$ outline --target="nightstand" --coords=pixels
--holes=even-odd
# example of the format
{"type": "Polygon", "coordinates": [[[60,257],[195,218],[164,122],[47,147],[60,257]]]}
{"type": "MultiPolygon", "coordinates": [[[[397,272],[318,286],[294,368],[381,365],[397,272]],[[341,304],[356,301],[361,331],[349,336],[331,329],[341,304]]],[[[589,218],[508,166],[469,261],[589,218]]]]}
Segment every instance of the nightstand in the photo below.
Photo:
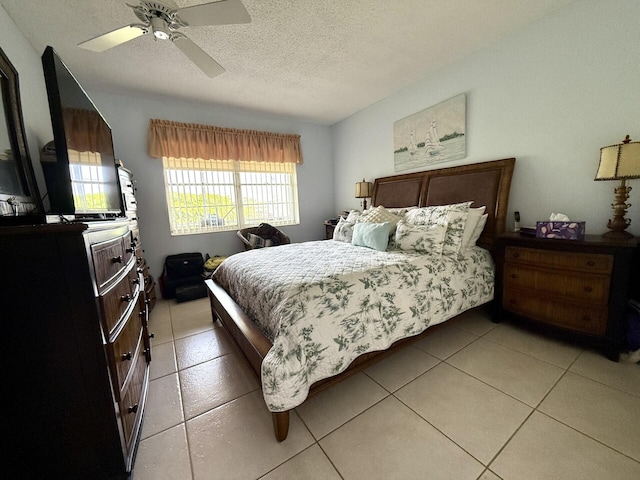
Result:
{"type": "Polygon", "coordinates": [[[326,238],[328,240],[332,239],[336,224],[334,224],[328,221],[324,221],[326,238]]]}
{"type": "Polygon", "coordinates": [[[581,241],[536,238],[515,233],[508,233],[498,236],[496,246],[496,300],[502,316],[509,314],[528,320],[573,339],[585,341],[602,349],[609,358],[616,360],[625,343],[627,303],[630,297],[640,298],[640,237],[618,241],[611,241],[600,236],[588,235],[581,241]]]}

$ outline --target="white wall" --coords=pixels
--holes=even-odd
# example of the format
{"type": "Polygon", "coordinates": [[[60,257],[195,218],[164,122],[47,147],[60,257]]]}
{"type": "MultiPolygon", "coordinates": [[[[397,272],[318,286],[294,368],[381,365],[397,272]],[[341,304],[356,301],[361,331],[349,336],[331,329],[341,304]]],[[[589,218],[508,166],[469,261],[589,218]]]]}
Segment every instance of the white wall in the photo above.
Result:
{"type": "MultiPolygon", "coordinates": [[[[393,122],[464,92],[467,96],[467,156],[464,160],[439,163],[425,168],[437,168],[509,157],[517,157],[510,198],[510,212],[520,211],[523,225],[531,225],[557,211],[565,213],[573,219],[586,221],[587,234],[599,234],[606,231],[606,222],[612,215],[615,182],[597,182],[593,180],[597,169],[600,147],[620,142],[626,134],[640,142],[640,2],[623,0],[584,0],[572,4],[518,33],[498,41],[445,70],[371,106],[332,127],[336,193],[336,210],[358,207],[358,201],[353,198],[354,184],[364,176],[368,179],[394,174],[393,153],[393,122]]],[[[633,220],[629,232],[640,235],[640,180],[631,180],[632,192],[628,203],[633,204],[626,216],[633,220]]]]}

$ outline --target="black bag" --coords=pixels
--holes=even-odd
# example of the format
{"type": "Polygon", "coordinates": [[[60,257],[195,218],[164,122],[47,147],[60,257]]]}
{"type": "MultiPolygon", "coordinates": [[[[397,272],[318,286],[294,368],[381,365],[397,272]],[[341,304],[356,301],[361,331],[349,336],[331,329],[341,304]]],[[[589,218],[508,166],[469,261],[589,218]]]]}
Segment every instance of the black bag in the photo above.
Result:
{"type": "Polygon", "coordinates": [[[177,289],[182,287],[185,294],[189,289],[183,287],[198,286],[187,294],[185,300],[206,296],[206,290],[204,286],[203,270],[204,260],[201,253],[183,253],[185,254],[170,255],[166,257],[163,273],[160,279],[161,294],[164,299],[172,299],[177,297],[177,289]],[[194,296],[196,290],[200,292],[198,297],[194,296]]]}
{"type": "Polygon", "coordinates": [[[204,261],[203,257],[201,253],[182,253],[184,254],[170,255],[165,258],[165,270],[169,279],[174,280],[201,275],[203,271],[204,261]]]}

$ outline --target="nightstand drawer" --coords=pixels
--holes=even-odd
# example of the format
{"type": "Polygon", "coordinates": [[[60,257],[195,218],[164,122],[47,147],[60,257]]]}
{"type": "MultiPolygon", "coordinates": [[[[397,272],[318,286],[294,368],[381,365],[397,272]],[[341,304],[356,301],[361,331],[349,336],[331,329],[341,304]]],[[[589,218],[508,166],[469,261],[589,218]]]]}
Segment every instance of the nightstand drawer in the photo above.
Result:
{"type": "Polygon", "coordinates": [[[608,274],[612,272],[613,266],[613,256],[604,254],[581,253],[562,251],[556,251],[508,246],[505,253],[505,261],[517,263],[561,269],[608,274]]]}
{"type": "Polygon", "coordinates": [[[580,273],[564,270],[538,268],[531,266],[512,263],[506,263],[504,270],[504,286],[505,290],[515,287],[560,296],[567,299],[584,300],[599,305],[606,305],[609,297],[610,276],[580,273]]]}
{"type": "Polygon", "coordinates": [[[532,292],[525,290],[510,289],[504,291],[503,300],[503,309],[542,322],[594,335],[604,335],[606,331],[607,319],[607,305],[596,307],[589,305],[559,301],[550,296],[532,294],[532,292]]]}

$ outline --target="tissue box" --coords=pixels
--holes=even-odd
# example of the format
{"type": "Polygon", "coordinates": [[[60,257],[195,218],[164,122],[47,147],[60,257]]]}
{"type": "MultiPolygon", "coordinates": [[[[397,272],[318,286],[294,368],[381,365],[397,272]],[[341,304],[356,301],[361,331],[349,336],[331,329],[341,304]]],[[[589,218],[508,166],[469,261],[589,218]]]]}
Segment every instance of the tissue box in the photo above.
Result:
{"type": "Polygon", "coordinates": [[[585,233],[585,222],[559,221],[538,221],[536,225],[536,238],[550,238],[570,240],[583,240],[585,233]]]}

